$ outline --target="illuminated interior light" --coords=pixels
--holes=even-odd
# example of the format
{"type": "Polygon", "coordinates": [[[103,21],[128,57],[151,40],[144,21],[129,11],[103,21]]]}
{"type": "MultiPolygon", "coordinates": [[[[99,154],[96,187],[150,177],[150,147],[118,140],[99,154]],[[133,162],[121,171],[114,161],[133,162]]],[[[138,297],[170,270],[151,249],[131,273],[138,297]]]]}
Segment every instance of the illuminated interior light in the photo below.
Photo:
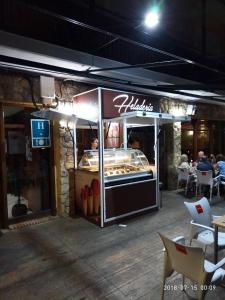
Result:
{"type": "Polygon", "coordinates": [[[78,103],[74,103],[74,114],[79,117],[82,118],[86,118],[86,119],[94,121],[94,122],[98,120],[98,107],[93,105],[93,106],[88,105],[90,104],[78,103]]]}
{"type": "Polygon", "coordinates": [[[72,102],[59,102],[59,104],[57,110],[61,113],[68,115],[70,115],[74,114],[74,107],[72,102]]]}

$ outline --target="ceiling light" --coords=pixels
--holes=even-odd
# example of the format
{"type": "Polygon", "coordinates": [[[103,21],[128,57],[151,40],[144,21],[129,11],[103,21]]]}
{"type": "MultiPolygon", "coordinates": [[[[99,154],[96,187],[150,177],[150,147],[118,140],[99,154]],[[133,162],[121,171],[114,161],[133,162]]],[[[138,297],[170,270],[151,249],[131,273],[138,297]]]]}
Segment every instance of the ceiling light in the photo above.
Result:
{"type": "Polygon", "coordinates": [[[158,11],[158,10],[159,9],[155,8],[153,9],[146,14],[145,21],[145,25],[150,28],[153,28],[157,26],[159,22],[159,16],[160,18],[158,11]]]}

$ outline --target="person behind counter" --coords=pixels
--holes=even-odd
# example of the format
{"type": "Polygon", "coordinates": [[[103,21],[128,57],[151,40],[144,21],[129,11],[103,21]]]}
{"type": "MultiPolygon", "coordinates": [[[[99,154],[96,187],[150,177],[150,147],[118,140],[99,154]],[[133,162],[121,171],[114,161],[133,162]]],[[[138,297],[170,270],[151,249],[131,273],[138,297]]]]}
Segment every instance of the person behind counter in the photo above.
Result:
{"type": "Polygon", "coordinates": [[[137,137],[131,136],[128,140],[128,148],[139,149],[141,148],[141,144],[139,138],[137,137]]]}
{"type": "Polygon", "coordinates": [[[91,140],[91,144],[90,149],[93,150],[97,150],[98,148],[98,139],[96,137],[92,137],[91,140]]]}

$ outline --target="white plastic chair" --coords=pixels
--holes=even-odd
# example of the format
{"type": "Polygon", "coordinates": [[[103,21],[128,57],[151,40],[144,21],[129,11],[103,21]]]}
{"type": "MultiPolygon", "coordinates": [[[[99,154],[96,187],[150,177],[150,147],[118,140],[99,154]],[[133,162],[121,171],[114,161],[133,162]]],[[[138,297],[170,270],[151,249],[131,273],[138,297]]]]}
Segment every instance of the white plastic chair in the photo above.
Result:
{"type": "MultiPolygon", "coordinates": [[[[211,208],[207,199],[207,198],[203,197],[202,199],[193,203],[185,202],[184,203],[190,214],[192,218],[191,224],[190,243],[191,243],[193,239],[197,239],[200,242],[206,245],[212,246],[214,243],[214,228],[212,228],[212,223],[213,219],[220,217],[212,215],[211,208]]],[[[218,249],[220,249],[225,248],[225,233],[219,231],[218,236],[218,249]]]]}
{"type": "Polygon", "coordinates": [[[183,290],[185,293],[184,276],[193,281],[196,286],[199,300],[203,300],[211,284],[219,283],[219,281],[222,281],[225,275],[225,270],[221,268],[225,263],[225,258],[215,265],[209,261],[205,260],[203,248],[199,247],[186,246],[184,237],[180,237],[173,240],[171,240],[159,233],[165,247],[164,262],[164,270],[163,277],[162,294],[161,299],[164,300],[164,295],[166,278],[170,277],[175,270],[178,273],[183,275],[183,290]]]}
{"type": "Polygon", "coordinates": [[[185,189],[185,194],[187,194],[188,185],[190,177],[190,173],[188,168],[182,168],[178,167],[177,170],[178,175],[177,186],[177,190],[179,187],[179,185],[181,181],[182,181],[186,182],[185,189]]]}
{"type": "Polygon", "coordinates": [[[214,178],[213,177],[212,170],[208,171],[204,171],[196,170],[196,174],[197,178],[196,183],[196,199],[198,195],[198,189],[201,194],[201,189],[202,185],[205,185],[210,187],[210,195],[209,200],[211,204],[212,199],[212,195],[213,187],[217,187],[217,194],[220,198],[219,184],[220,180],[219,181],[219,176],[214,178]]]}

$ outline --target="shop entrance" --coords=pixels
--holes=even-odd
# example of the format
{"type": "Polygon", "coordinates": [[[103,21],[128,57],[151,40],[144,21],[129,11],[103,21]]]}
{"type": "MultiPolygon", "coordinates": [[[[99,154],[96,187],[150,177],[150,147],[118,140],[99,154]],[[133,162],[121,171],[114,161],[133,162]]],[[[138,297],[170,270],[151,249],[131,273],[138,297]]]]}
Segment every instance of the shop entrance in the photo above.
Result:
{"type": "Polygon", "coordinates": [[[31,110],[17,107],[5,106],[3,109],[4,120],[3,121],[4,146],[5,166],[3,166],[2,171],[5,183],[5,188],[2,188],[6,195],[4,196],[5,202],[1,205],[5,215],[5,223],[11,224],[24,219],[33,218],[45,214],[49,214],[55,210],[54,193],[54,180],[50,180],[55,176],[51,176],[52,168],[51,170],[52,161],[51,148],[31,148],[31,128],[30,123],[31,115],[31,110]]]}

